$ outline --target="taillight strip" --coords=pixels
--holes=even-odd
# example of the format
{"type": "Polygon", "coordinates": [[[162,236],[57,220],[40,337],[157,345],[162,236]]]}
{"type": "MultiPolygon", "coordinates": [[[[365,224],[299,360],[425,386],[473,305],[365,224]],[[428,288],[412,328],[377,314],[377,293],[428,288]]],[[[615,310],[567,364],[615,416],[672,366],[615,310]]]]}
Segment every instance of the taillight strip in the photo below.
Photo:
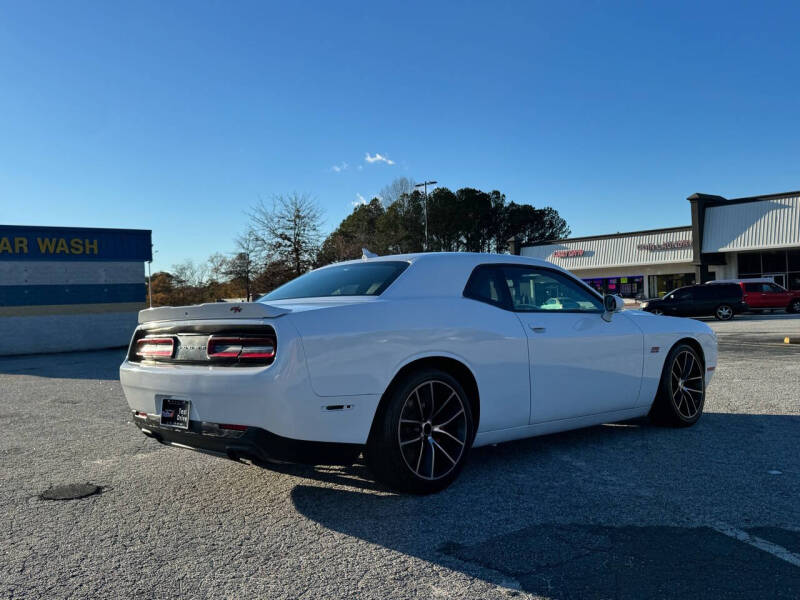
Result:
{"type": "Polygon", "coordinates": [[[150,338],[146,337],[137,341],[137,346],[136,355],[143,358],[156,357],[171,357],[174,350],[174,339],[169,337],[155,338],[150,338]]]}
{"type": "Polygon", "coordinates": [[[207,346],[207,354],[209,358],[266,359],[274,358],[275,354],[275,349],[274,342],[271,338],[241,337],[218,337],[212,336],[208,339],[207,346]],[[219,352],[216,348],[220,348],[219,352]]]}

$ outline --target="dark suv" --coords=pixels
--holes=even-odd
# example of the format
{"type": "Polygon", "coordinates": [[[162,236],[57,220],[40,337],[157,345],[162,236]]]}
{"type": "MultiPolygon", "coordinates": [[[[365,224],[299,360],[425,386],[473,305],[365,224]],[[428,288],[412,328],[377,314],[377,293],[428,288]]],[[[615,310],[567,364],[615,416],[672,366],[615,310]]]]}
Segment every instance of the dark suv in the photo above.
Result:
{"type": "Polygon", "coordinates": [[[713,285],[705,284],[688,286],[676,289],[659,299],[653,299],[642,304],[642,309],[655,314],[686,317],[705,316],[713,316],[720,320],[731,320],[735,314],[744,312],[749,309],[743,300],[742,288],[737,284],[718,283],[713,285]]]}

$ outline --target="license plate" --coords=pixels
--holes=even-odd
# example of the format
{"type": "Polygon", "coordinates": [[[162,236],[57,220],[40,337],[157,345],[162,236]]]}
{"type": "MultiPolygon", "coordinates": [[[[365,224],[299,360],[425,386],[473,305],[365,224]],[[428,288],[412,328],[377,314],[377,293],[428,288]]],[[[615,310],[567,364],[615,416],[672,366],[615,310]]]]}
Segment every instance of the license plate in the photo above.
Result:
{"type": "Polygon", "coordinates": [[[169,398],[162,398],[161,417],[160,424],[165,426],[183,429],[188,429],[189,423],[190,401],[186,400],[173,399],[169,398]]]}

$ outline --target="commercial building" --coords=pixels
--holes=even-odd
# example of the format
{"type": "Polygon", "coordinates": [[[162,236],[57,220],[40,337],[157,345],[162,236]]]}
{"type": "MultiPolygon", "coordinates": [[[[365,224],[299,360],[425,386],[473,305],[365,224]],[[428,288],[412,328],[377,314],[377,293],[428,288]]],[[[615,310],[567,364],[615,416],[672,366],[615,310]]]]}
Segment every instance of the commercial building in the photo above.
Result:
{"type": "Polygon", "coordinates": [[[521,255],[545,259],[568,269],[602,292],[620,294],[624,297],[641,299],[661,296],[676,287],[719,279],[769,277],[784,287],[800,290],[800,192],[783,193],[733,199],[704,194],[693,194],[690,198],[691,225],[680,227],[557,240],[522,248],[521,255]]]}
{"type": "Polygon", "coordinates": [[[137,321],[137,312],[145,307],[146,291],[144,263],[151,260],[151,231],[145,230],[10,226],[0,225],[0,332],[0,355],[96,349],[127,345],[137,321]]]}

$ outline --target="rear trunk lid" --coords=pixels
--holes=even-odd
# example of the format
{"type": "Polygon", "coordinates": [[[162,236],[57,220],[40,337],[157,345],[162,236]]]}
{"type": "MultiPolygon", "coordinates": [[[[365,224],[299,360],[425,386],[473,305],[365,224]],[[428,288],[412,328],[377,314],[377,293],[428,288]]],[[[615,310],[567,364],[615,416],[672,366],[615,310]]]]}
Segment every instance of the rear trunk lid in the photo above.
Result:
{"type": "Polygon", "coordinates": [[[138,324],[161,321],[212,320],[249,319],[275,318],[291,312],[291,309],[255,302],[244,302],[238,303],[222,302],[189,306],[171,307],[161,307],[146,309],[139,312],[138,324]]]}

